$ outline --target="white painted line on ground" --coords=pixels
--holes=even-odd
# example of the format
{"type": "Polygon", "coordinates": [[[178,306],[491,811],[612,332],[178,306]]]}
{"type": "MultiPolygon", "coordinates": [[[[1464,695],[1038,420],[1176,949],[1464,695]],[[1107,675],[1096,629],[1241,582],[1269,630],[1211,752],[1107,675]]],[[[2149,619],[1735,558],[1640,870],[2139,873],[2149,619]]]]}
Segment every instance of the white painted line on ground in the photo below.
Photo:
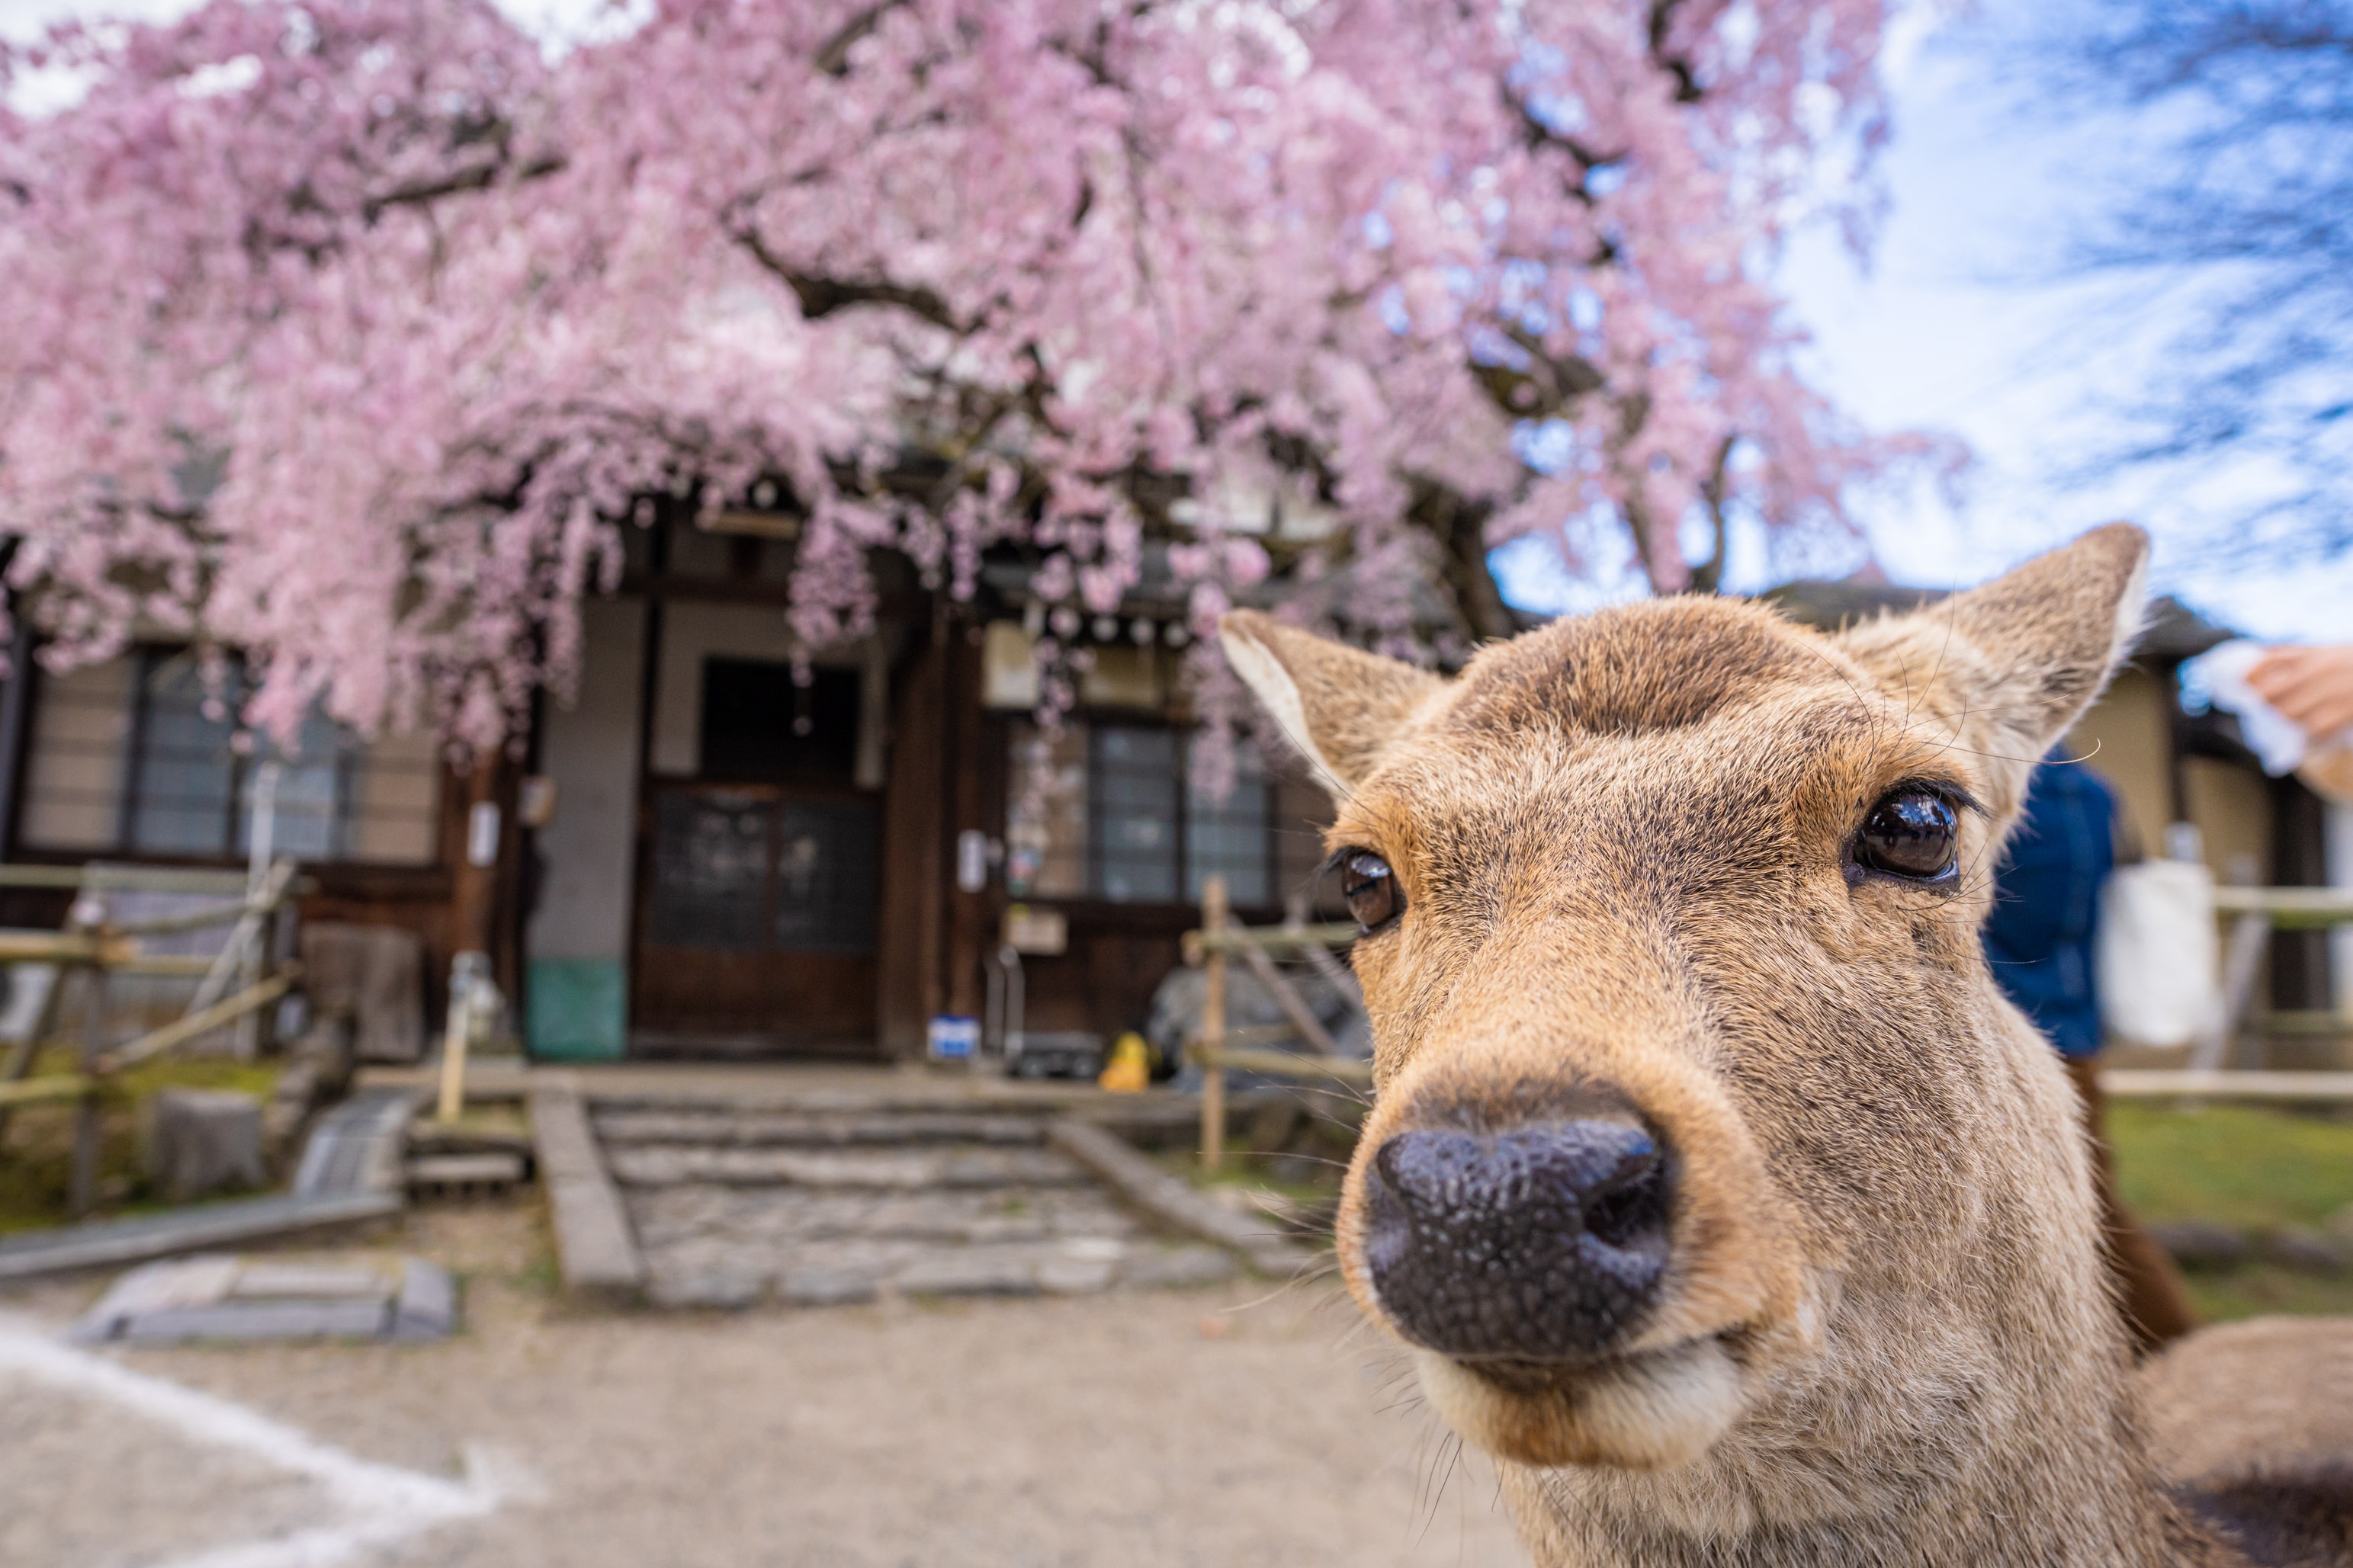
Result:
{"type": "Polygon", "coordinates": [[[367,1550],[494,1510],[507,1489],[495,1485],[474,1454],[468,1454],[468,1478],[461,1482],[364,1460],[231,1400],[143,1373],[61,1342],[37,1325],[0,1315],[0,1370],[12,1371],[57,1388],[101,1398],[176,1432],[199,1446],[235,1451],[322,1485],[350,1517],[341,1522],[262,1542],[229,1545],[171,1562],[167,1568],[332,1568],[367,1550]]]}

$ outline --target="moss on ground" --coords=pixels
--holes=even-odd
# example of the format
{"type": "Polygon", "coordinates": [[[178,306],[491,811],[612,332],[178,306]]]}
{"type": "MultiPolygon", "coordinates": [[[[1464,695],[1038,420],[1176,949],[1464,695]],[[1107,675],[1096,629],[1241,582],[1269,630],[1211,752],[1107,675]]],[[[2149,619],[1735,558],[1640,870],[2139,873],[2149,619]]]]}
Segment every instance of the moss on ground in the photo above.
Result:
{"type": "MultiPolygon", "coordinates": [[[[221,1058],[168,1057],[145,1063],[121,1075],[124,1094],[108,1104],[102,1115],[99,1181],[99,1215],[135,1213],[164,1206],[148,1188],[140,1168],[138,1107],[161,1089],[174,1087],[240,1091],[268,1100],[280,1068],[279,1061],[240,1061],[221,1058]]],[[[9,1112],[5,1136],[0,1136],[0,1234],[66,1223],[74,1110],[69,1104],[21,1107],[9,1112]]],[[[70,1049],[46,1051],[34,1068],[36,1075],[66,1074],[76,1068],[70,1049]]]]}

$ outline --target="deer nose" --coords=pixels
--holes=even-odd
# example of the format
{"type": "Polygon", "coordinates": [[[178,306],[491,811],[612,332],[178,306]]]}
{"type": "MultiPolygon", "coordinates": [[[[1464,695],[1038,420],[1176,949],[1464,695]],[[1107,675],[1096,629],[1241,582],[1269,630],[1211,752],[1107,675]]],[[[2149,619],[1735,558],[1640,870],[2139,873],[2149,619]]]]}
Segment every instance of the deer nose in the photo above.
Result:
{"type": "Polygon", "coordinates": [[[1654,1134],[1634,1121],[1595,1119],[1546,1123],[1486,1134],[1418,1129],[1391,1136],[1377,1151],[1368,1173],[1368,1226],[1365,1255],[1377,1297],[1406,1337],[1430,1349],[1461,1358],[1566,1360],[1600,1352],[1626,1336],[1656,1299],[1670,1249],[1669,1167],[1654,1134]]]}

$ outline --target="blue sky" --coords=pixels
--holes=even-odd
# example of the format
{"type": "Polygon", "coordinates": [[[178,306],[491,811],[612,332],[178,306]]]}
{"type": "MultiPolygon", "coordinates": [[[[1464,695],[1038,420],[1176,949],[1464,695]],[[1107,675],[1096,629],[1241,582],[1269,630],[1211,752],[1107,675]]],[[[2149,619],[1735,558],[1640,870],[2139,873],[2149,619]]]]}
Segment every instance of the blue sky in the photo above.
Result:
{"type": "Polygon", "coordinates": [[[2353,561],[2284,573],[2252,561],[2227,573],[2191,570],[2179,561],[2183,538],[2208,531],[2263,482],[2259,472],[2226,470],[2196,484],[2129,476],[2085,489],[2060,482],[2105,427],[2100,401],[2155,372],[2158,348],[2182,322],[2183,293],[2142,281],[2036,287],[2031,281],[2084,203],[2098,200],[2137,148],[2130,121],[2063,131],[2038,117],[1999,76],[1985,37],[2038,0],[1986,0],[1940,26],[1900,26],[1888,59],[1895,134],[1882,168],[1893,205],[1868,272],[1859,270],[1835,235],[1816,229],[1792,246],[1781,274],[1797,316],[1815,332],[1814,379],[1873,429],[1937,428],[1963,437],[1978,457],[1958,507],[1926,494],[1865,504],[1862,519],[1880,563],[1898,582],[1967,584],[2095,524],[2121,516],[2147,524],[2156,537],[2154,583],[2226,622],[2263,637],[2336,640],[2353,635],[2353,561]]]}
{"type": "MultiPolygon", "coordinates": [[[[1808,374],[1844,408],[1873,430],[1935,428],[1962,437],[1977,456],[1957,504],[1929,490],[1865,499],[1857,509],[1874,556],[1895,581],[1939,584],[1971,583],[2099,522],[2126,516],[2150,526],[2158,540],[2155,583],[2229,623],[2265,637],[2336,639],[2353,634],[2353,561],[2283,574],[2256,563],[2194,573],[2179,562],[2179,541],[2228,509],[2256,478],[2225,472],[2202,486],[2159,488],[2128,477],[2084,489],[2058,478],[2100,429],[2099,399],[2146,374],[2182,305],[2177,295],[2137,296],[2116,287],[2034,285],[2035,261],[2084,200],[2095,199],[2130,136],[2099,126],[2064,133],[2027,111],[2001,81],[1981,40],[2035,0],[1982,0],[1966,11],[1918,5],[1898,19],[1884,62],[1894,101],[1894,139],[1880,165],[1890,205],[1868,267],[1860,266],[1828,224],[1800,232],[1779,270],[1795,315],[1814,332],[1808,374]]],[[[1569,583],[1547,551],[1498,552],[1507,594],[1535,607],[1579,607],[1637,590],[1630,580],[1569,583]]],[[[0,32],[22,37],[46,21],[72,14],[169,16],[189,8],[189,0],[0,0],[0,32]]],[[[598,0],[503,0],[518,19],[542,29],[576,34],[598,0]]],[[[1761,548],[1746,540],[1736,545],[1728,586],[1755,589],[1773,577],[1761,548]]]]}

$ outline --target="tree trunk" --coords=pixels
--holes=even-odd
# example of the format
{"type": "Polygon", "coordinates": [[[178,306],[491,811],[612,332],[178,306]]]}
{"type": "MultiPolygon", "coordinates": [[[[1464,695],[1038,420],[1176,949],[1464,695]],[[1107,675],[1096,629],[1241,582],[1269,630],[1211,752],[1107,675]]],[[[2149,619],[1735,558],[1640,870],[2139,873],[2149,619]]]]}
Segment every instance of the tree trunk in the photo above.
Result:
{"type": "Polygon", "coordinates": [[[1484,526],[1493,511],[1491,504],[1471,501],[1450,488],[1427,480],[1417,483],[1408,518],[1429,532],[1440,546],[1443,574],[1467,631],[1478,641],[1509,638],[1521,630],[1518,621],[1504,601],[1488,564],[1484,526]]]}

